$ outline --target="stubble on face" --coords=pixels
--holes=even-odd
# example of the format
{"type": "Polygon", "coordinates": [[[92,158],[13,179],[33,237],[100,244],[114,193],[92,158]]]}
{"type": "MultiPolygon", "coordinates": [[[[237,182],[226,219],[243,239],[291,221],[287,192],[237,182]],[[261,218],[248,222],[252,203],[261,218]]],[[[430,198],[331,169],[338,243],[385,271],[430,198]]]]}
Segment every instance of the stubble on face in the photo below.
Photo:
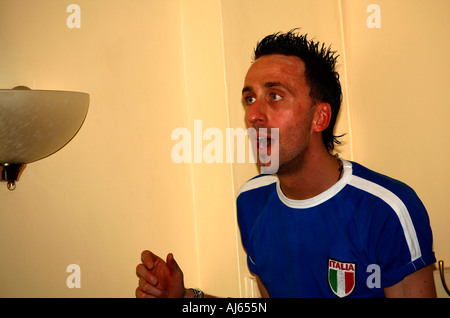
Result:
{"type": "Polygon", "coordinates": [[[296,56],[270,55],[259,58],[250,68],[245,81],[244,91],[251,91],[258,103],[260,114],[259,120],[253,120],[246,109],[246,125],[256,128],[279,128],[279,162],[278,175],[289,173],[298,169],[303,165],[305,153],[307,152],[310,141],[313,113],[313,102],[309,95],[309,88],[306,83],[304,62],[296,56]],[[273,103],[266,101],[267,97],[275,93],[282,96],[279,101],[273,103]]]}

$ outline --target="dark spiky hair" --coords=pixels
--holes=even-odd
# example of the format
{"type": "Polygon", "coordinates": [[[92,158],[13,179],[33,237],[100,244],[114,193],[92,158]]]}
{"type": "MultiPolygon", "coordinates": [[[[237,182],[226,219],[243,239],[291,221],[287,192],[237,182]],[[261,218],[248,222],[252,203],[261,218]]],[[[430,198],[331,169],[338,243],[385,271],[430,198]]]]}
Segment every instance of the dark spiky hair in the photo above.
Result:
{"type": "Polygon", "coordinates": [[[305,64],[305,72],[306,82],[310,90],[310,96],[315,103],[322,102],[330,104],[332,112],[331,120],[328,127],[322,133],[322,139],[327,150],[331,153],[335,144],[340,144],[339,138],[343,136],[334,136],[334,128],[342,100],[342,93],[339,79],[339,75],[335,68],[338,55],[324,44],[307,39],[307,34],[303,35],[296,33],[297,28],[285,33],[277,33],[267,36],[257,43],[254,53],[253,60],[256,60],[261,57],[266,55],[277,54],[299,57],[305,64]]]}

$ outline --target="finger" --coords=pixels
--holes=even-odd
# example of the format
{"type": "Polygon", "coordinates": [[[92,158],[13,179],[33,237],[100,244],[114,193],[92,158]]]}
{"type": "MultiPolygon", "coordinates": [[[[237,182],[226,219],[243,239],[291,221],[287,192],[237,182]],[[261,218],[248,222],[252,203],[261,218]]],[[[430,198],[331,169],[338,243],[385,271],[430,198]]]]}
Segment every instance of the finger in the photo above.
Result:
{"type": "Polygon", "coordinates": [[[139,278],[139,286],[141,290],[142,291],[147,294],[156,297],[161,297],[163,294],[163,292],[159,289],[155,287],[148,283],[145,279],[141,278],[140,280],[139,278]]]}
{"type": "Polygon", "coordinates": [[[154,265],[154,260],[156,259],[154,254],[147,250],[144,250],[141,254],[141,260],[144,265],[150,270],[153,269],[154,265]]]}
{"type": "Polygon", "coordinates": [[[156,298],[155,296],[148,294],[143,291],[139,285],[136,289],[135,294],[136,298],[156,298]]]}
{"type": "Polygon", "coordinates": [[[158,278],[148,270],[146,266],[142,264],[138,264],[136,268],[136,275],[140,278],[142,278],[146,280],[147,282],[152,284],[153,285],[157,285],[158,283],[158,278]]]}
{"type": "Polygon", "coordinates": [[[174,258],[172,253],[169,253],[167,256],[166,262],[171,272],[181,272],[181,270],[174,258]]]}

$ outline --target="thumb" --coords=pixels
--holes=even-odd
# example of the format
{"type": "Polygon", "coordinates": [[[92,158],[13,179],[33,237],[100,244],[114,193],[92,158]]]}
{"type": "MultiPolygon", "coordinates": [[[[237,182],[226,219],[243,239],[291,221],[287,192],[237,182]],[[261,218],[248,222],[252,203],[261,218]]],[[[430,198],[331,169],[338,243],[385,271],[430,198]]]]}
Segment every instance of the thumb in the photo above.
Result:
{"type": "Polygon", "coordinates": [[[177,272],[182,273],[182,272],[179,266],[175,260],[172,253],[169,253],[167,256],[166,262],[169,269],[172,273],[177,272]]]}

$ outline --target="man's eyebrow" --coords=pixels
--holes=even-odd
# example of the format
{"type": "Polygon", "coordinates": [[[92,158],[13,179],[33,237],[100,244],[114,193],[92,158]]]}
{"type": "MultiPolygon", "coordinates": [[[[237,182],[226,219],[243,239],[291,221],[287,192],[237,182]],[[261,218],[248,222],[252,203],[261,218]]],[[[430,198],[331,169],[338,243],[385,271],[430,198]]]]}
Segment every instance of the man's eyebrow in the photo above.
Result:
{"type": "MultiPolygon", "coordinates": [[[[268,88],[276,87],[280,87],[292,93],[291,89],[290,89],[286,86],[280,82],[268,82],[264,84],[263,87],[268,88]]],[[[249,86],[245,86],[242,90],[242,94],[253,91],[253,87],[249,86]]]]}
{"type": "Polygon", "coordinates": [[[291,89],[290,89],[286,86],[283,84],[279,82],[268,82],[264,84],[264,87],[267,88],[276,87],[280,87],[292,93],[291,89]]]}
{"type": "Polygon", "coordinates": [[[253,88],[250,86],[245,86],[242,90],[242,94],[247,93],[245,92],[253,91],[253,88]]]}

